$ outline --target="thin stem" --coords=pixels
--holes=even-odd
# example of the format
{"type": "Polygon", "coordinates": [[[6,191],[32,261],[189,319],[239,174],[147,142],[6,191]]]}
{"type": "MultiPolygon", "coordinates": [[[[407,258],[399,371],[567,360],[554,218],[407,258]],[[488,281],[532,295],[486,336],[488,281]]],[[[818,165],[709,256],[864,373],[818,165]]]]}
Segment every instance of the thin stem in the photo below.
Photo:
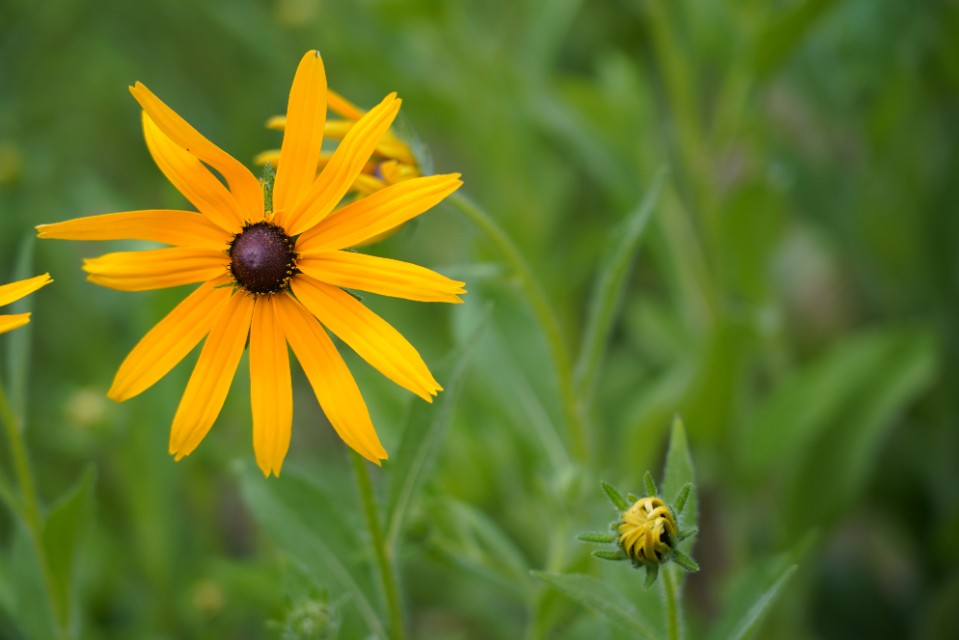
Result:
{"type": "Polygon", "coordinates": [[[453,205],[486,235],[514,271],[546,338],[556,372],[565,416],[569,427],[572,450],[575,458],[581,462],[586,462],[588,454],[588,445],[583,414],[577,399],[570,355],[558,322],[545,294],[519,249],[501,227],[484,210],[464,196],[454,193],[446,201],[453,205]]]}
{"type": "Polygon", "coordinates": [[[55,616],[58,635],[63,638],[68,637],[66,614],[57,591],[54,576],[46,552],[42,536],[42,522],[38,498],[23,436],[19,423],[12,410],[4,387],[0,383],[0,419],[4,424],[15,474],[22,498],[18,510],[24,520],[30,537],[35,549],[43,583],[51,607],[55,616]]]}
{"type": "Polygon", "coordinates": [[[677,582],[674,576],[674,572],[671,567],[662,567],[661,574],[666,607],[666,617],[667,637],[670,640],[681,640],[683,635],[682,631],[679,595],[677,589],[677,582]]]}
{"type": "Polygon", "coordinates": [[[406,638],[406,633],[399,593],[398,580],[380,520],[367,463],[361,456],[351,451],[350,455],[357,487],[361,499],[380,580],[388,612],[390,633],[390,639],[399,640],[406,638]]]}

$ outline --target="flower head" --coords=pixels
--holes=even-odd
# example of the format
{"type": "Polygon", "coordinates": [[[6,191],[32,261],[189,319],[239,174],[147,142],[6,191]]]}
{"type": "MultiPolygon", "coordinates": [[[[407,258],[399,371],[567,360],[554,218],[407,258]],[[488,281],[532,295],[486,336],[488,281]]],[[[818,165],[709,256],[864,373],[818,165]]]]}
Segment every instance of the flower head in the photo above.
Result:
{"type": "MultiPolygon", "coordinates": [[[[53,279],[46,273],[35,277],[0,286],[0,306],[5,306],[12,303],[49,284],[53,279]]],[[[0,315],[0,335],[29,323],[31,313],[20,313],[22,314],[0,315]]]]}
{"type": "Polygon", "coordinates": [[[107,395],[120,402],[137,395],[162,378],[202,340],[203,347],[173,420],[169,451],[178,460],[194,451],[219,414],[248,340],[254,448],[258,464],[265,475],[278,474],[289,446],[292,417],[292,396],[288,346],[300,363],[324,412],[343,441],[376,464],[388,457],[377,436],[359,389],[327,332],[334,334],[390,379],[428,401],[441,389],[414,347],[383,319],[372,312],[346,289],[423,301],[459,303],[464,284],[410,263],[357,253],[350,249],[425,212],[461,186],[458,174],[426,176],[400,182],[337,208],[396,117],[401,102],[392,93],[357,121],[318,174],[328,100],[325,72],[319,53],[311,50],[300,60],[289,95],[286,125],[273,184],[262,185],[246,167],[210,142],[139,82],[130,91],[141,107],[145,141],[160,170],[199,211],[143,210],[93,216],[38,227],[39,237],[79,240],[140,239],[171,245],[162,249],[113,253],[84,261],[89,280],[111,288],[134,291],[202,283],[145,335],[123,362],[107,395]]]}
{"type": "Polygon", "coordinates": [[[648,496],[639,498],[631,494],[627,496],[632,505],[612,486],[603,481],[602,488],[620,514],[619,519],[610,525],[610,529],[616,533],[598,532],[585,532],[577,536],[580,540],[597,543],[616,543],[616,551],[604,550],[593,551],[593,556],[606,560],[630,560],[635,567],[645,567],[647,588],[655,581],[660,566],[671,560],[686,570],[693,572],[699,570],[698,563],[677,548],[678,543],[696,533],[696,529],[680,530],[676,515],[681,514],[691,490],[691,484],[687,483],[681,490],[672,508],[660,498],[651,474],[647,472],[644,479],[648,496]]]}

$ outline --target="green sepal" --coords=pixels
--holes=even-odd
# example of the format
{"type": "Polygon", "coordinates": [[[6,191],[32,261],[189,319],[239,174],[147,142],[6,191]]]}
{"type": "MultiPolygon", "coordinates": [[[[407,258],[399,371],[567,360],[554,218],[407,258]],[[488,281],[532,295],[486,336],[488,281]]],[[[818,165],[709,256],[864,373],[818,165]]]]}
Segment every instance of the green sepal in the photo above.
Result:
{"type": "Polygon", "coordinates": [[[617,536],[606,532],[583,532],[576,535],[576,539],[584,542],[605,543],[610,543],[615,542],[617,536]]]}
{"type": "Polygon", "coordinates": [[[626,560],[627,556],[621,551],[595,550],[591,552],[591,556],[601,559],[611,561],[619,561],[626,560]]]}
{"type": "Polygon", "coordinates": [[[630,505],[634,504],[639,500],[638,496],[632,493],[628,493],[627,495],[627,499],[630,505]]]}
{"type": "Polygon", "coordinates": [[[646,578],[644,584],[644,589],[648,589],[656,580],[658,575],[659,566],[655,564],[646,564],[646,578]]]}
{"type": "Polygon", "coordinates": [[[647,470],[644,476],[644,481],[647,494],[649,497],[658,496],[658,491],[656,485],[652,476],[651,472],[647,470]]]}
{"type": "Polygon", "coordinates": [[[629,505],[620,493],[616,489],[606,482],[602,480],[601,485],[603,489],[616,508],[622,511],[627,510],[629,505]]]}
{"type": "Polygon", "coordinates": [[[670,559],[688,572],[698,572],[700,569],[699,565],[691,558],[677,549],[673,549],[670,555],[670,559]]]}
{"type": "Polygon", "coordinates": [[[692,483],[688,482],[682,487],[676,499],[674,505],[675,510],[677,514],[681,513],[686,504],[688,498],[690,494],[692,483]]]}
{"type": "Polygon", "coordinates": [[[698,527],[694,527],[678,531],[678,541],[682,541],[693,535],[698,534],[698,527]]]}

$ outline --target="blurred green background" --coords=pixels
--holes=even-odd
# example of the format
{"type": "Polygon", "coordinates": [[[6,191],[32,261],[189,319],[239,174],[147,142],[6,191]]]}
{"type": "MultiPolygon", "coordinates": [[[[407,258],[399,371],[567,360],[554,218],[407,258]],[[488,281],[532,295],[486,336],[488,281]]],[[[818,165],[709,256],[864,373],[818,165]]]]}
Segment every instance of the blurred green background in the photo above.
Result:
{"type": "MultiPolygon", "coordinates": [[[[370,251],[427,265],[468,281],[467,304],[454,308],[389,300],[367,301],[413,342],[446,383],[452,354],[481,326],[467,370],[397,555],[411,635],[418,638],[621,637],[623,632],[527,575],[532,568],[596,573],[618,584],[641,584],[643,575],[624,565],[599,566],[572,536],[612,520],[599,480],[639,493],[646,468],[658,473],[671,417],[683,414],[698,475],[700,532],[693,552],[703,570],[685,580],[690,637],[706,637],[742,584],[760,582],[765,566],[787,553],[800,565],[756,635],[773,638],[947,638],[959,629],[959,378],[959,250],[959,1],[929,0],[919,6],[892,0],[608,0],[275,2],[178,0],[160,3],[1,0],[0,5],[0,273],[4,282],[49,270],[57,282],[33,296],[31,328],[2,338],[5,384],[28,426],[27,439],[42,499],[50,505],[93,468],[93,521],[84,531],[75,573],[76,634],[84,638],[281,638],[306,605],[332,601],[344,639],[366,633],[334,576],[321,575],[277,538],[270,493],[320,490],[343,516],[316,520],[319,541],[341,535],[362,565],[365,552],[360,513],[346,456],[298,371],[293,446],[280,480],[264,481],[253,465],[247,376],[242,365],[224,412],[198,452],[177,464],[166,453],[169,424],[191,367],[185,362],[147,393],[119,406],[104,395],[127,350],[186,292],[121,293],[85,282],[80,260],[131,244],[35,242],[32,226],[95,213],[186,205],[148,157],[128,85],[141,80],[204,134],[245,163],[280,140],[262,124],[283,109],[297,60],[310,47],[321,50],[331,87],[367,108],[391,90],[404,99],[399,132],[422,143],[436,172],[462,171],[465,192],[507,231],[547,295],[569,360],[596,364],[573,398],[517,272],[487,235],[445,203],[370,251]],[[604,263],[660,171],[667,171],[602,348],[580,349],[604,263]],[[585,448],[576,444],[574,420],[585,426],[585,448]]],[[[413,400],[351,355],[347,356],[392,459],[373,475],[379,488],[387,484],[413,400]]],[[[44,613],[14,581],[22,545],[12,517],[0,512],[4,559],[0,566],[0,638],[31,637],[44,613]]],[[[296,515],[312,517],[310,502],[294,501],[296,515]]]]}

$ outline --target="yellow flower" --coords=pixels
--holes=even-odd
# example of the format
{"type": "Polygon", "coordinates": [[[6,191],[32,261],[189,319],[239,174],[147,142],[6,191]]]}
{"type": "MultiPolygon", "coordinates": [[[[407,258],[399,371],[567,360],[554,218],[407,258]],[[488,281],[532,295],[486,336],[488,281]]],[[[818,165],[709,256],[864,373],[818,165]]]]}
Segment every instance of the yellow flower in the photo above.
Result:
{"type": "MultiPolygon", "coordinates": [[[[0,286],[0,306],[8,305],[18,300],[52,282],[50,275],[46,273],[42,275],[0,286]]],[[[0,315],[0,335],[29,323],[31,313],[21,313],[23,314],[0,315]]]]}
{"type": "Polygon", "coordinates": [[[293,409],[288,344],[305,372],[322,409],[343,441],[373,463],[387,458],[356,383],[327,333],[332,332],[389,379],[429,401],[441,388],[411,343],[344,288],[421,301],[459,303],[464,284],[417,265],[349,251],[355,246],[428,210],[462,185],[458,174],[427,176],[401,182],[335,210],[389,128],[401,104],[392,93],[354,125],[317,176],[327,105],[326,75],[318,52],[310,51],[301,59],[290,91],[286,126],[272,193],[272,207],[264,206],[264,188],[248,169],[205,138],[139,82],[130,91],[143,109],[143,125],[147,146],[162,172],[199,211],[147,210],[93,216],[38,227],[39,237],[79,240],[139,239],[166,243],[172,247],[144,251],[112,253],[84,261],[89,281],[130,292],[203,282],[148,333],[122,363],[108,395],[119,402],[137,395],[161,379],[205,337],[202,349],[173,420],[169,451],[178,460],[191,453],[206,435],[221,409],[248,338],[254,451],[263,474],[279,474],[290,440],[293,409]]]}
{"type": "Polygon", "coordinates": [[[678,533],[675,518],[667,505],[659,497],[646,497],[637,501],[621,515],[621,522],[616,529],[619,535],[618,543],[627,557],[635,562],[659,564],[670,554],[678,533]]]}
{"type": "MultiPolygon", "coordinates": [[[[356,177],[350,191],[360,195],[367,195],[398,182],[420,176],[421,172],[410,146],[388,129],[376,145],[373,154],[362,170],[356,177]]],[[[353,126],[364,117],[364,111],[332,90],[327,91],[328,108],[342,119],[327,120],[325,124],[324,138],[342,141],[353,126]]],[[[255,159],[255,163],[277,165],[280,158],[280,150],[270,150],[258,154],[255,159]]],[[[267,128],[283,131],[287,124],[287,116],[274,116],[267,121],[267,128]]],[[[318,167],[322,169],[333,155],[329,152],[321,152],[318,167]]]]}

